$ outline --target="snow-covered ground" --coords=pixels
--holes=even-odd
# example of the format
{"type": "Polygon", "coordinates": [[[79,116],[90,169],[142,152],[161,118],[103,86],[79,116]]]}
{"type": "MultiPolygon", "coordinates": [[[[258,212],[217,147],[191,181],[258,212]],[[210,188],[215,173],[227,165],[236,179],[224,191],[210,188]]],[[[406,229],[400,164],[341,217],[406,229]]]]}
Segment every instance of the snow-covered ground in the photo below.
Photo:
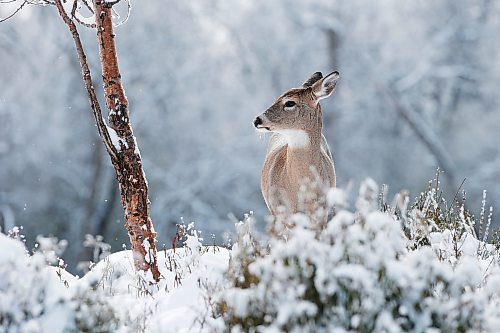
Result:
{"type": "Polygon", "coordinates": [[[153,285],[143,273],[134,270],[131,252],[126,250],[114,253],[104,258],[82,277],[76,277],[65,271],[61,257],[64,241],[40,237],[35,251],[29,254],[16,231],[10,237],[0,234],[0,332],[24,333],[93,332],[413,332],[500,332],[500,280],[499,247],[483,241],[487,235],[478,238],[473,223],[486,224],[484,215],[475,220],[462,205],[444,211],[437,191],[429,190],[409,208],[407,200],[402,200],[384,212],[379,211],[380,198],[375,184],[368,180],[361,187],[355,209],[349,209],[342,191],[333,189],[328,196],[328,204],[337,207],[336,213],[326,227],[311,224],[307,216],[298,214],[290,220],[295,226],[283,235],[271,235],[266,240],[252,232],[252,217],[236,225],[237,237],[231,249],[214,246],[203,246],[194,229],[190,228],[180,248],[158,251],[158,262],[162,277],[159,283],[153,285]],[[441,220],[451,224],[438,226],[441,220]]]}
{"type": "Polygon", "coordinates": [[[39,250],[29,257],[22,242],[0,234],[0,332],[97,332],[191,332],[201,326],[201,318],[207,317],[207,307],[204,294],[208,291],[203,287],[219,284],[228,265],[229,252],[226,248],[212,246],[202,247],[195,236],[189,236],[184,247],[166,250],[158,252],[158,264],[163,277],[158,284],[152,285],[146,279],[146,275],[134,270],[131,250],[126,250],[111,254],[97,264],[86,274],[80,278],[69,273],[60,267],[46,265],[50,262],[64,264],[57,258],[59,245],[54,239],[40,238],[39,250]]]}

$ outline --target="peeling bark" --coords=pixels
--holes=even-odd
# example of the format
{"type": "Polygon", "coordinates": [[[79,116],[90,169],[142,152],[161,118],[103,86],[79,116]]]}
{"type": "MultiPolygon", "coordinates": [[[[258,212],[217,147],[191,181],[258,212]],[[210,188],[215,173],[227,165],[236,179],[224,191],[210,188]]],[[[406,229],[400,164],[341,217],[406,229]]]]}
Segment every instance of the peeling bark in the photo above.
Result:
{"type": "Polygon", "coordinates": [[[134,263],[137,270],[150,271],[154,280],[158,281],[160,277],[156,256],[156,235],[150,218],[150,214],[147,181],[142,166],[141,156],[129,121],[128,102],[121,82],[111,17],[111,4],[107,4],[101,0],[95,0],[93,5],[96,18],[97,37],[99,46],[106,105],[109,111],[108,116],[110,127],[106,126],[92,82],[90,71],[76,26],[73,21],[64,10],[61,0],[55,0],[56,5],[63,20],[67,24],[75,43],[85,85],[95,120],[101,137],[116,172],[120,190],[122,205],[125,211],[125,227],[128,232],[134,257],[134,263]]]}

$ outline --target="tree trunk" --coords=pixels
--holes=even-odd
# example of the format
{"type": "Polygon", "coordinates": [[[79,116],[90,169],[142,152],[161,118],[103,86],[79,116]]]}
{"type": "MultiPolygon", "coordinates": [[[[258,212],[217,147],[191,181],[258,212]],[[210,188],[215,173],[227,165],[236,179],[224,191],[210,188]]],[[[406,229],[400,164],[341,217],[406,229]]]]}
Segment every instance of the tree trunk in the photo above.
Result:
{"type": "Polygon", "coordinates": [[[60,0],[55,0],[60,15],[69,28],[75,43],[82,71],[83,78],[98,130],[116,172],[120,190],[122,205],[125,211],[125,227],[128,232],[132,248],[135,266],[137,270],[150,271],[154,280],[159,281],[160,275],[157,264],[156,255],[156,236],[150,216],[147,180],[143,171],[140,153],[129,121],[128,102],[121,81],[116,52],[111,15],[111,4],[107,4],[101,0],[94,0],[94,11],[96,19],[97,37],[99,46],[106,105],[109,111],[108,115],[110,127],[106,126],[92,82],[89,68],[80,38],[75,24],[65,11],[60,0]]]}

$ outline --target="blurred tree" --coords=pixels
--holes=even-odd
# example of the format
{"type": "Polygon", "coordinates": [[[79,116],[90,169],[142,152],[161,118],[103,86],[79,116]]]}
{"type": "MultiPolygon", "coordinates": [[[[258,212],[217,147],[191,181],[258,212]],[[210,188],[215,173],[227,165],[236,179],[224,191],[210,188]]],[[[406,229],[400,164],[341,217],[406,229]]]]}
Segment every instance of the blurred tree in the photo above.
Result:
{"type": "MultiPolygon", "coordinates": [[[[195,221],[208,243],[211,235],[234,229],[228,213],[242,218],[243,213],[254,210],[261,228],[266,211],[259,187],[259,175],[266,148],[266,141],[253,132],[252,120],[270,105],[279,93],[316,71],[340,70],[342,77],[336,97],[323,105],[325,132],[335,158],[339,186],[345,187],[368,176],[388,185],[391,192],[406,189],[416,195],[423,189],[439,163],[409,124],[378,89],[381,84],[395,92],[399,102],[410,108],[430,133],[434,133],[455,164],[457,181],[465,178],[471,207],[478,207],[485,188],[491,201],[500,201],[500,168],[499,127],[500,45],[498,41],[500,2],[468,0],[377,1],[301,0],[252,1],[198,0],[183,2],[166,0],[142,5],[118,31],[120,35],[117,39],[124,84],[127,89],[135,135],[141,144],[143,163],[150,184],[151,212],[160,243],[169,243],[182,216],[186,222],[195,221]]],[[[98,191],[93,191],[95,126],[82,110],[86,97],[74,67],[73,47],[61,35],[60,22],[51,6],[33,9],[26,5],[14,19],[1,24],[0,43],[0,199],[12,208],[16,223],[24,226],[27,234],[50,233],[70,240],[65,257],[72,267],[81,245],[81,231],[87,220],[87,202],[95,192],[94,207],[102,211],[112,199],[107,189],[113,170],[104,162],[105,182],[97,181],[98,191]]],[[[119,205],[112,208],[104,236],[116,252],[126,240],[121,231],[119,205]]],[[[95,35],[91,29],[79,29],[87,49],[90,68],[100,70],[95,35]]],[[[0,18],[12,13],[1,5],[0,18]]]]}

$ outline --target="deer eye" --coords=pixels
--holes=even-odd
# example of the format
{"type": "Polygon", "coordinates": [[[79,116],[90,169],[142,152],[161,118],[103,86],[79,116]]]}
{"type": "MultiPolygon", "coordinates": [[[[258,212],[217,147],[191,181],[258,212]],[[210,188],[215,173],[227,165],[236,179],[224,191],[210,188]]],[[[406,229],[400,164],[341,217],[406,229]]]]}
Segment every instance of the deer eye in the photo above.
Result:
{"type": "Polygon", "coordinates": [[[295,106],[297,104],[293,101],[288,101],[283,105],[288,108],[291,107],[295,106]]]}

